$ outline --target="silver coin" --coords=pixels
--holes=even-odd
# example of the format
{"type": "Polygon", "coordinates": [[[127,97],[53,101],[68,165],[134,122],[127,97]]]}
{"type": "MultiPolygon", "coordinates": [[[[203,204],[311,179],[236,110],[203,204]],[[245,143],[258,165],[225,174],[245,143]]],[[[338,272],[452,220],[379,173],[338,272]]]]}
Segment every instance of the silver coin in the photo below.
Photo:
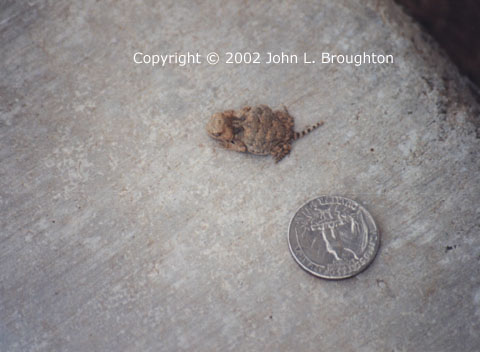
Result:
{"type": "Polygon", "coordinates": [[[303,269],[316,276],[327,279],[342,279],[354,276],[364,270],[374,259],[379,247],[380,241],[379,231],[372,217],[366,209],[353,200],[338,196],[321,196],[308,202],[299,209],[291,220],[288,233],[288,238],[290,250],[294,258],[303,269]]]}

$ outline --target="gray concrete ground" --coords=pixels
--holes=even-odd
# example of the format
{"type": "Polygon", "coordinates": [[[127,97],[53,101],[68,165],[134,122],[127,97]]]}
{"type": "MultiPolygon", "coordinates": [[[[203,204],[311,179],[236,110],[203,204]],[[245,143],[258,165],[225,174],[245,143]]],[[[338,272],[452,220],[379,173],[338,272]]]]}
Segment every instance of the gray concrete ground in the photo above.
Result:
{"type": "Polygon", "coordinates": [[[479,140],[474,124],[480,110],[456,70],[436,47],[397,7],[382,1],[161,1],[3,1],[0,5],[0,269],[0,351],[478,351],[480,347],[480,179],[479,140]],[[306,201],[320,194],[338,194],[358,200],[372,213],[382,233],[382,245],[374,264],[353,279],[332,282],[318,279],[303,271],[290,257],[286,237],[290,217],[306,201]],[[261,103],[276,107],[287,104],[299,129],[322,119],[326,125],[295,144],[291,154],[277,165],[270,159],[225,151],[206,136],[204,125],[212,112],[261,103]],[[394,54],[394,65],[264,64],[173,65],[153,67],[132,62],[135,51],[154,54],[215,51],[223,55],[229,51],[288,52],[320,58],[322,52],[353,54],[371,52],[394,54]]]}

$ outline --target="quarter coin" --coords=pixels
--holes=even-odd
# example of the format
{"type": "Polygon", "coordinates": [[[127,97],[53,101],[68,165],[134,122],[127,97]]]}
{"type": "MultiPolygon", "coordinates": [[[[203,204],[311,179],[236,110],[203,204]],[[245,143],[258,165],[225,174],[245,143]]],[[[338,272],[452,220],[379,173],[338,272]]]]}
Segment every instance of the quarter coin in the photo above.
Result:
{"type": "Polygon", "coordinates": [[[303,269],[316,276],[327,279],[342,279],[351,277],[363,271],[374,259],[379,247],[380,241],[379,231],[372,217],[365,208],[353,200],[338,196],[321,196],[304,204],[296,213],[291,220],[288,233],[289,248],[294,258],[303,269]]]}

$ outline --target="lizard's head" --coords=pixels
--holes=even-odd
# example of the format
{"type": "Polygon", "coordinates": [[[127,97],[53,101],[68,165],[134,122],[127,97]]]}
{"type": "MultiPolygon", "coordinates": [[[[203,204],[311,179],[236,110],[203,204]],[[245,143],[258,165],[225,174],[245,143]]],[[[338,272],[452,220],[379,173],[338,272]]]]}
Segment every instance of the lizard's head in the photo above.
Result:
{"type": "Polygon", "coordinates": [[[207,132],[209,136],[217,140],[222,141],[229,141],[233,139],[233,128],[231,125],[231,121],[226,117],[224,113],[214,113],[211,117],[206,127],[207,132]]]}

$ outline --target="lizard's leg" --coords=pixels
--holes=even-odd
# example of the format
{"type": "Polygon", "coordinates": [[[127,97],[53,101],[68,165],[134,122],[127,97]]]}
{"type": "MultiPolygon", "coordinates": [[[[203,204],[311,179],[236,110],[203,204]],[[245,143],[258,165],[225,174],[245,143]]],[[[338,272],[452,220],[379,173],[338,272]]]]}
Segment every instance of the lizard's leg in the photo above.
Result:
{"type": "Polygon", "coordinates": [[[246,117],[246,113],[251,110],[251,107],[247,106],[241,110],[240,111],[237,115],[232,118],[232,126],[235,128],[241,128],[243,125],[244,120],[245,122],[246,117]]]}
{"type": "Polygon", "coordinates": [[[276,163],[277,163],[290,153],[291,149],[291,144],[289,143],[286,143],[275,146],[274,148],[273,148],[271,153],[274,158],[276,163]]]}
{"type": "Polygon", "coordinates": [[[293,129],[294,124],[294,120],[292,116],[289,113],[285,105],[283,105],[283,111],[276,111],[277,115],[282,122],[283,120],[283,122],[288,129],[292,128],[293,129]]]}
{"type": "Polygon", "coordinates": [[[229,141],[224,141],[222,142],[222,146],[226,149],[235,151],[240,152],[247,152],[247,148],[245,144],[241,141],[237,140],[233,140],[229,141]]]}

